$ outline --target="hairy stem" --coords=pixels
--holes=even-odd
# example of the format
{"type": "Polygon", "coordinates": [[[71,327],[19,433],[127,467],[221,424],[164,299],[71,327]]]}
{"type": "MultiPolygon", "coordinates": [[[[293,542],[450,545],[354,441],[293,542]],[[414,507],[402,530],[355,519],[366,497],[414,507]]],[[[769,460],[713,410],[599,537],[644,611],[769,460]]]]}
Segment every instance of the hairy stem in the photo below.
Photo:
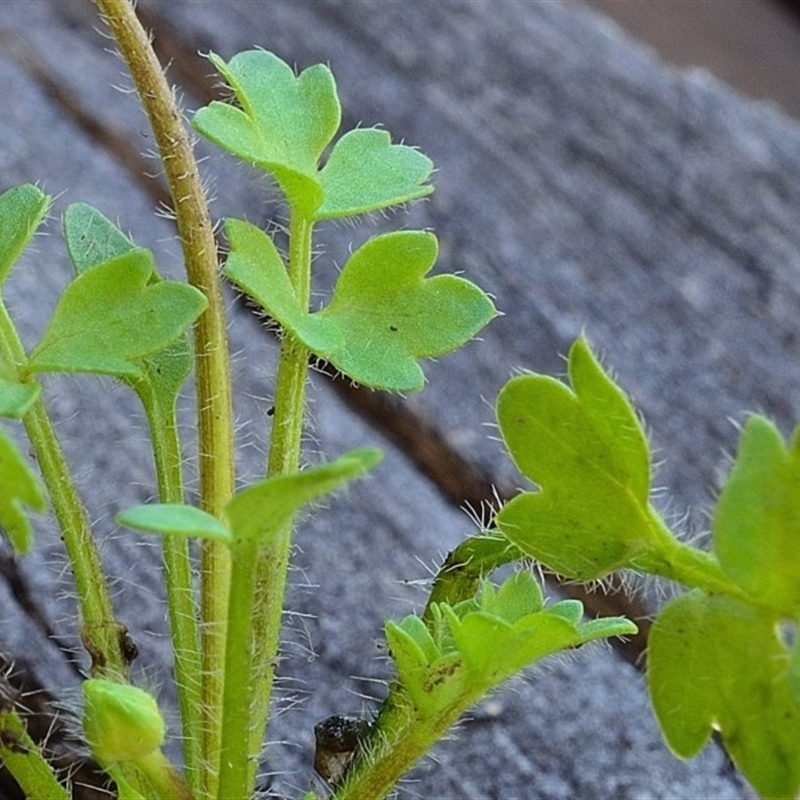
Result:
{"type": "MultiPolygon", "coordinates": [[[[39,397],[23,419],[27,434],[38,462],[63,539],[74,577],[80,612],[82,640],[92,659],[91,674],[124,680],[127,674],[128,666],[123,650],[125,628],[115,619],[107,583],[88,519],[68,465],[43,401],[39,397]]],[[[26,363],[27,359],[22,343],[2,301],[0,301],[0,353],[5,361],[19,369],[26,363]]]]}
{"type": "MultiPolygon", "coordinates": [[[[258,547],[251,543],[237,544],[233,565],[233,590],[229,620],[228,665],[243,680],[231,681],[225,695],[225,730],[235,724],[233,730],[246,732],[246,741],[228,741],[224,742],[218,799],[252,796],[258,760],[268,716],[277,655],[292,531],[290,523],[269,544],[258,547]]],[[[283,338],[276,382],[275,408],[267,476],[293,473],[298,470],[305,408],[305,395],[309,354],[306,348],[287,333],[283,338]]],[[[291,215],[289,275],[300,303],[306,307],[309,302],[312,224],[296,211],[291,215]]]]}
{"type": "Polygon", "coordinates": [[[38,745],[31,739],[23,722],[14,710],[0,707],[0,761],[9,771],[27,797],[43,800],[69,800],[69,793],[58,781],[53,770],[42,754],[38,745]]]}
{"type": "MultiPolygon", "coordinates": [[[[230,369],[223,298],[217,275],[216,250],[211,220],[188,133],[164,73],[129,0],[95,0],[127,64],[152,127],[173,201],[189,282],[206,294],[208,307],[195,324],[195,340],[201,504],[204,510],[219,517],[234,491],[233,431],[230,369]]],[[[206,540],[203,544],[201,564],[202,579],[201,592],[203,701],[201,705],[205,781],[198,795],[208,797],[215,796],[221,735],[221,705],[224,682],[224,656],[227,612],[230,589],[230,557],[226,545],[206,540]]]]}
{"type": "Polygon", "coordinates": [[[649,511],[650,523],[656,534],[657,545],[648,552],[639,555],[631,565],[634,569],[667,578],[689,587],[701,589],[711,594],[723,593],[753,603],[752,599],[731,581],[713,555],[678,541],[672,534],[657,512],[650,506],[649,511]]]}
{"type": "Polygon", "coordinates": [[[459,697],[458,702],[428,718],[421,715],[399,685],[395,684],[391,688],[363,751],[349,770],[343,785],[334,792],[333,800],[379,800],[387,796],[394,788],[401,777],[442,738],[468,708],[481,698],[481,691],[459,697]]]}
{"type": "MultiPolygon", "coordinates": [[[[162,543],[175,675],[182,726],[182,739],[186,782],[193,792],[199,792],[202,764],[201,708],[202,704],[201,660],[188,540],[179,536],[163,536],[162,543]]],[[[184,487],[181,462],[181,451],[175,407],[164,409],[158,398],[149,389],[149,384],[145,382],[138,390],[147,414],[151,435],[160,500],[164,503],[184,503],[184,487]]]]}

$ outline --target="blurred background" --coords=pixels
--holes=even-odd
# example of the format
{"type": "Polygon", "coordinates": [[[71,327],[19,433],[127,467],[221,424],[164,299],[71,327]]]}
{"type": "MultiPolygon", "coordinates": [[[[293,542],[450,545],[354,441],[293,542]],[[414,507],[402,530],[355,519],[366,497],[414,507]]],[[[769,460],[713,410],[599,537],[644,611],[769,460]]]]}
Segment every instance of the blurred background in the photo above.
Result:
{"type": "Polygon", "coordinates": [[[580,0],[594,9],[608,15],[631,34],[652,46],[662,58],[679,67],[706,67],[719,78],[752,98],[773,101],[796,119],[800,119],[800,0],[580,0]]]}

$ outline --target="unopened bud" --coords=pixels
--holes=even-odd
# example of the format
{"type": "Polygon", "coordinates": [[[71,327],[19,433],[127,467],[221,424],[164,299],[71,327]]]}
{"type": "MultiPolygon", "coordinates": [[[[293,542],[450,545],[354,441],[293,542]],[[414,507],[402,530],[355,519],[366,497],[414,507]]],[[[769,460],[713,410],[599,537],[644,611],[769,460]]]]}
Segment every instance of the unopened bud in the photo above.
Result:
{"type": "Polygon", "coordinates": [[[88,679],[83,683],[84,705],[83,725],[85,736],[95,758],[101,763],[128,762],[137,760],[160,748],[165,738],[165,725],[154,698],[146,692],[136,687],[103,679],[88,679]]]}

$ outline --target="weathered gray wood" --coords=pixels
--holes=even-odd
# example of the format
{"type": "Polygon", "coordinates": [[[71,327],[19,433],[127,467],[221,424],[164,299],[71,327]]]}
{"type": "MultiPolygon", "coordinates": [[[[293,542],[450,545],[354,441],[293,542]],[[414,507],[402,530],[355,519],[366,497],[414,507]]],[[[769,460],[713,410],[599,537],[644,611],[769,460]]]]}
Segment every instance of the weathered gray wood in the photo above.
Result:
{"type": "MultiPolygon", "coordinates": [[[[520,482],[482,424],[493,421],[488,403],[515,367],[563,373],[559,353],[584,329],[642,408],[663,463],[657,475],[688,535],[700,530],[724,451],[735,448],[735,419],[748,409],[765,410],[788,432],[800,415],[794,355],[800,237],[800,130],[769,107],[749,103],[702,74],[669,71],[602,19],[573,4],[515,2],[245,2],[141,3],[160,40],[174,45],[173,75],[185,80],[187,106],[199,105],[200,83],[184,77],[186,52],[212,49],[224,55],[259,44],[304,67],[321,60],[331,64],[341,89],[347,124],[382,124],[397,137],[419,146],[437,162],[436,192],[430,200],[380,225],[433,226],[441,240],[443,269],[463,271],[493,293],[505,315],[461,353],[429,365],[430,388],[407,402],[479,471],[504,487],[520,482]]],[[[404,613],[425,595],[400,582],[425,576],[416,556],[429,565],[472,529],[467,518],[449,506],[397,450],[389,446],[386,464],[301,530],[291,608],[302,615],[287,618],[286,698],[299,694],[305,701],[277,718],[270,738],[291,743],[267,748],[267,766],[281,770],[275,789],[293,795],[311,782],[312,724],[327,715],[368,706],[353,690],[376,696],[387,669],[376,646],[383,618],[404,613]]],[[[674,761],[659,740],[638,673],[614,655],[596,650],[527,678],[480,711],[408,790],[427,797],[730,797],[746,795],[714,749],[687,766],[674,761]]],[[[120,163],[125,146],[103,147],[79,126],[75,111],[43,92],[24,49],[77,100],[89,119],[123,133],[133,154],[152,146],[134,100],[107,87],[127,81],[90,27],[93,13],[88,3],[44,1],[0,6],[0,23],[17,44],[0,41],[0,77],[6,92],[0,126],[0,188],[36,179],[59,198],[57,212],[73,199],[91,201],[158,253],[166,270],[180,271],[170,224],[152,217],[152,202],[140,180],[120,163]]],[[[169,664],[153,542],[114,530],[110,519],[119,508],[153,495],[141,416],[124,390],[100,381],[50,381],[51,403],[114,574],[120,577],[119,611],[141,649],[142,680],[160,685],[169,704],[169,664]]],[[[272,346],[246,314],[236,312],[231,331],[237,364],[243,472],[255,476],[263,459],[272,346]]],[[[23,332],[33,342],[69,272],[56,235],[40,239],[9,287],[8,301],[21,311],[23,332]]],[[[0,641],[14,654],[28,657],[46,687],[75,701],[77,676],[13,602],[1,580],[0,641]]],[[[75,645],[74,604],[61,597],[63,558],[52,530],[41,530],[38,550],[18,567],[53,628],[75,645]]],[[[312,461],[377,437],[319,380],[308,449],[312,461]]],[[[206,165],[219,197],[214,211],[262,220],[275,211],[263,196],[264,183],[215,153],[206,165]]],[[[375,228],[323,231],[328,253],[341,263],[349,245],[375,228]]]]}

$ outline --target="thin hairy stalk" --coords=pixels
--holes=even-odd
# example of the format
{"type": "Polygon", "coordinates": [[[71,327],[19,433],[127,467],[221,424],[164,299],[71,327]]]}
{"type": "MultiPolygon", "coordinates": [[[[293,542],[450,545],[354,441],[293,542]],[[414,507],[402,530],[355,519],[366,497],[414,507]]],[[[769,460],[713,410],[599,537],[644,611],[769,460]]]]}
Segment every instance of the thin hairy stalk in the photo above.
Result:
{"type": "Polygon", "coordinates": [[[433,618],[433,606],[438,603],[456,604],[474,597],[483,578],[494,570],[506,564],[521,561],[525,555],[506,539],[500,536],[485,533],[465,540],[449,553],[444,563],[435,576],[432,588],[422,616],[423,621],[430,625],[433,618]]]}
{"type": "Polygon", "coordinates": [[[249,733],[252,723],[252,655],[254,599],[256,595],[257,544],[249,540],[235,544],[232,563],[232,579],[228,625],[226,680],[223,702],[222,726],[226,734],[222,737],[218,795],[219,799],[231,797],[251,797],[250,777],[252,770],[249,763],[253,757],[257,758],[258,752],[251,754],[249,733]]]}
{"type": "Polygon", "coordinates": [[[755,600],[737,586],[726,574],[714,556],[678,541],[672,534],[660,516],[653,508],[649,507],[649,521],[658,541],[658,546],[636,558],[632,566],[637,570],[664,577],[689,587],[702,589],[710,594],[723,593],[752,604],[755,600]]]}
{"type": "MultiPolygon", "coordinates": [[[[74,577],[81,621],[81,638],[92,659],[91,671],[94,676],[113,676],[121,680],[126,677],[128,665],[123,652],[125,628],[115,618],[107,583],[88,519],[68,464],[41,396],[24,417],[23,422],[37,460],[63,539],[74,577]]],[[[0,353],[7,363],[22,367],[27,359],[22,343],[4,305],[0,299],[0,353]]]]}
{"type": "Polygon", "coordinates": [[[42,800],[69,800],[69,793],[58,781],[52,768],[43,755],[39,747],[28,734],[24,723],[15,710],[0,707],[0,761],[9,771],[27,797],[42,800]]]}
{"type": "Polygon", "coordinates": [[[482,692],[461,696],[459,702],[430,717],[423,717],[398,686],[393,686],[383,706],[363,752],[349,770],[344,784],[335,791],[332,800],[379,800],[389,794],[403,775],[442,738],[463,713],[480,699],[482,692]]]}
{"type": "MultiPolygon", "coordinates": [[[[216,251],[211,220],[190,139],[173,94],[147,36],[128,0],[95,0],[127,64],[152,127],[171,194],[189,282],[205,294],[209,305],[194,327],[195,340],[201,504],[208,513],[220,516],[234,489],[233,431],[230,368],[223,298],[217,275],[216,251]]],[[[221,734],[221,701],[224,683],[225,634],[230,584],[230,556],[226,546],[207,540],[203,545],[201,563],[202,580],[201,591],[203,701],[201,705],[205,781],[199,796],[215,796],[217,777],[213,765],[218,762],[221,734]]]]}
{"type": "MultiPolygon", "coordinates": [[[[193,794],[200,790],[202,764],[201,707],[202,703],[201,660],[188,541],[185,537],[165,535],[162,540],[165,576],[176,682],[182,725],[182,739],[186,782],[193,794]]],[[[164,411],[155,398],[151,397],[144,404],[148,417],[160,500],[164,503],[183,503],[184,497],[181,451],[175,408],[164,411]]]]}
{"type": "MultiPolygon", "coordinates": [[[[273,540],[257,549],[251,545],[238,545],[233,564],[233,589],[229,620],[228,667],[248,680],[234,683],[231,678],[225,696],[225,730],[232,738],[238,730],[247,732],[247,741],[224,741],[218,799],[250,796],[254,787],[259,754],[268,717],[278,646],[292,531],[290,523],[273,540]]],[[[308,350],[287,333],[283,338],[277,376],[271,445],[267,468],[268,476],[290,474],[298,470],[305,408],[305,396],[309,355],[308,350]]],[[[312,225],[298,213],[292,213],[290,227],[289,275],[298,298],[303,305],[307,305],[310,291],[311,239],[312,225]]]]}

